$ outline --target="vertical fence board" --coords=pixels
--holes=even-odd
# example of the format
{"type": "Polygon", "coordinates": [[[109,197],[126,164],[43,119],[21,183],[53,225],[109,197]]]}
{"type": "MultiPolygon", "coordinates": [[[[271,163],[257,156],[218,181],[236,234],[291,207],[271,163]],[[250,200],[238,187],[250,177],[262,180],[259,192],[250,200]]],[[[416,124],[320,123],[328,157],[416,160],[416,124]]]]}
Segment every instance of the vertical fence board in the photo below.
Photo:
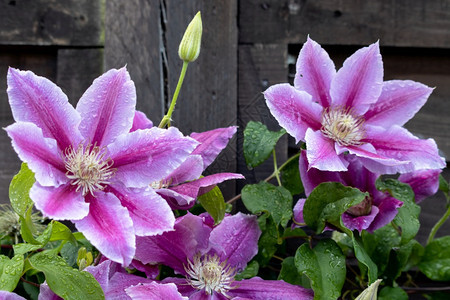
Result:
{"type": "Polygon", "coordinates": [[[161,118],[163,114],[163,96],[161,91],[162,79],[160,48],[160,10],[158,1],[132,0],[128,1],[114,0],[106,1],[105,34],[105,46],[104,55],[105,69],[116,68],[120,68],[126,65],[131,77],[135,84],[137,92],[137,108],[147,114],[151,120],[158,122],[161,118]]]}

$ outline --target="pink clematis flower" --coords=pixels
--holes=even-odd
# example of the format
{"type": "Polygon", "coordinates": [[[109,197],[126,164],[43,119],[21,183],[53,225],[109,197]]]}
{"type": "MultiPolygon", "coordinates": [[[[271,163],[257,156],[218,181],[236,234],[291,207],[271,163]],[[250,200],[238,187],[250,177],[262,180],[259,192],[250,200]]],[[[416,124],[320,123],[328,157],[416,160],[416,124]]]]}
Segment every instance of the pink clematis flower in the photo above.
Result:
{"type": "Polygon", "coordinates": [[[258,240],[261,233],[255,216],[239,213],[233,216],[227,215],[219,225],[214,226],[214,222],[210,216],[206,214],[196,216],[189,213],[177,219],[174,231],[164,233],[160,236],[148,237],[138,237],[137,244],[136,258],[145,264],[164,264],[174,269],[175,272],[186,278],[165,278],[161,283],[175,283],[180,293],[190,299],[295,299],[304,300],[313,298],[313,291],[289,284],[281,280],[263,280],[258,277],[237,281],[233,277],[244,268],[258,251],[258,240]]]}
{"type": "Polygon", "coordinates": [[[421,169],[439,169],[445,166],[445,160],[439,156],[436,144],[432,139],[422,140],[414,136],[402,126],[422,107],[433,90],[420,83],[407,80],[395,80],[383,82],[383,67],[378,42],[357,51],[344,62],[343,67],[336,72],[335,66],[325,50],[317,43],[309,38],[301,50],[297,62],[297,70],[293,87],[288,84],[279,84],[269,87],[264,93],[268,107],[281,126],[298,141],[306,141],[307,157],[310,167],[325,171],[346,171],[349,164],[344,155],[349,153],[357,156],[370,171],[381,173],[406,173],[421,169]]]}
{"type": "MultiPolygon", "coordinates": [[[[167,200],[172,209],[181,209],[185,210],[191,208],[195,203],[196,198],[209,191],[218,184],[227,180],[238,179],[245,179],[243,175],[234,173],[219,173],[200,177],[206,169],[216,158],[219,154],[227,145],[229,141],[236,132],[237,128],[236,126],[225,127],[199,133],[194,132],[189,136],[200,143],[183,163],[163,180],[151,184],[157,193],[167,200]]],[[[152,122],[146,118],[144,114],[137,112],[133,125],[134,130],[152,127],[152,122]]]]}
{"type": "MultiPolygon", "coordinates": [[[[299,162],[301,179],[307,196],[322,182],[339,182],[344,185],[354,187],[364,192],[368,192],[370,196],[365,199],[359,204],[350,208],[342,214],[342,219],[343,223],[348,229],[361,231],[365,230],[372,232],[384,226],[392,221],[397,214],[399,209],[404,203],[391,196],[376,189],[375,183],[380,174],[373,173],[366,169],[361,162],[353,156],[349,157],[349,164],[347,172],[336,172],[322,171],[309,167],[305,151],[302,151],[299,162]]],[[[294,217],[297,223],[304,223],[303,214],[303,205],[307,199],[300,199],[294,207],[294,217]]]]}
{"type": "Polygon", "coordinates": [[[15,123],[6,128],[16,152],[35,174],[36,181],[30,192],[30,196],[39,210],[47,217],[58,220],[71,220],[93,245],[107,257],[126,266],[134,257],[136,236],[155,235],[173,229],[175,219],[170,208],[165,200],[148,187],[149,182],[162,180],[182,163],[199,143],[181,134],[175,127],[167,130],[152,128],[130,132],[135,114],[136,96],[134,84],[125,68],[119,70],[113,69],[96,79],[84,94],[75,109],[69,103],[66,95],[52,82],[29,71],[21,71],[10,68],[8,74],[8,95],[15,123]]]}

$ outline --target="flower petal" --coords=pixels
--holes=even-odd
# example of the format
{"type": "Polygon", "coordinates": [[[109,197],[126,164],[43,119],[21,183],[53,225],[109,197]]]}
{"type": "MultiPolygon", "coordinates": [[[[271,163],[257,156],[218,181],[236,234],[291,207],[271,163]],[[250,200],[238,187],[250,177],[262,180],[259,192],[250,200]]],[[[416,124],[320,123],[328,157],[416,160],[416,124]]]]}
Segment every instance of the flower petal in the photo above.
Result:
{"type": "Polygon", "coordinates": [[[167,231],[172,230],[175,222],[175,218],[169,206],[165,200],[149,187],[144,189],[128,188],[120,184],[116,184],[109,187],[105,190],[115,195],[120,201],[122,206],[127,208],[133,223],[135,234],[139,236],[157,235],[167,231]]]}
{"type": "Polygon", "coordinates": [[[379,49],[378,42],[367,47],[359,49],[351,56],[345,60],[342,68],[338,71],[331,84],[330,94],[333,102],[331,106],[347,108],[352,108],[355,113],[361,115],[367,111],[370,105],[376,102],[381,92],[383,81],[383,69],[382,60],[379,49]]]}
{"type": "Polygon", "coordinates": [[[246,215],[239,212],[236,215],[226,216],[219,225],[216,226],[212,231],[209,240],[212,246],[212,250],[218,254],[223,262],[227,259],[227,265],[234,267],[238,271],[243,270],[247,264],[258,252],[258,241],[261,234],[258,224],[257,219],[255,215],[246,215]]]}
{"type": "Polygon", "coordinates": [[[219,128],[212,130],[200,133],[191,133],[190,137],[191,137],[201,143],[197,147],[192,153],[200,155],[203,159],[203,170],[205,170],[215,159],[218,155],[227,145],[229,141],[233,136],[236,132],[237,128],[236,126],[232,126],[225,128],[219,128]]]}
{"type": "Polygon", "coordinates": [[[318,185],[323,182],[331,181],[334,182],[339,182],[344,183],[340,176],[342,174],[337,172],[321,171],[315,168],[311,168],[308,162],[307,157],[307,151],[302,150],[300,154],[299,161],[299,168],[301,180],[305,191],[306,196],[309,196],[313,189],[318,185]]]}
{"type": "Polygon", "coordinates": [[[177,219],[174,227],[175,231],[166,232],[159,236],[137,237],[137,248],[135,258],[145,264],[152,263],[150,264],[162,263],[172,268],[179,273],[185,274],[184,265],[186,265],[188,259],[192,260],[193,256],[199,252],[204,252],[208,247],[208,241],[211,230],[207,225],[203,224],[202,218],[189,213],[177,219]]]}
{"type": "Polygon", "coordinates": [[[348,162],[343,158],[336,153],[335,146],[335,142],[323,136],[323,134],[319,131],[315,131],[308,129],[305,136],[306,143],[307,149],[307,159],[309,163],[309,168],[316,168],[323,171],[347,171],[348,162]]]}
{"type": "Polygon", "coordinates": [[[132,126],[135,113],[136,97],[135,87],[125,67],[118,70],[113,68],[93,81],[93,84],[88,88],[79,101],[76,110],[80,113],[82,120],[79,128],[85,139],[89,139],[91,143],[100,146],[107,145],[115,140],[116,136],[129,132],[132,126]]]}
{"type": "MultiPolygon", "coordinates": [[[[391,197],[386,197],[377,205],[379,212],[366,230],[371,233],[376,230],[390,223],[394,219],[398,212],[398,208],[400,208],[403,204],[403,202],[391,197]]],[[[380,199],[376,199],[374,200],[380,201],[380,199]]]]}
{"type": "Polygon", "coordinates": [[[442,170],[438,169],[436,170],[421,170],[413,172],[400,175],[398,179],[400,181],[409,184],[412,188],[415,194],[415,198],[416,204],[427,198],[433,195],[438,191],[439,185],[439,176],[442,170]]]}
{"type": "Polygon", "coordinates": [[[199,179],[175,186],[169,188],[180,194],[186,195],[195,198],[209,191],[214,188],[217,184],[227,180],[236,179],[245,179],[244,175],[233,173],[219,173],[217,174],[213,174],[199,179]]]}
{"type": "Polygon", "coordinates": [[[78,230],[82,232],[87,239],[103,254],[108,258],[125,266],[129,265],[135,253],[135,235],[132,221],[126,208],[122,206],[119,199],[111,193],[97,192],[95,197],[88,195],[90,205],[89,210],[89,214],[81,220],[74,222],[78,230]]]}
{"type": "Polygon", "coordinates": [[[304,198],[300,198],[295,205],[293,209],[293,217],[295,222],[294,225],[293,223],[293,227],[298,227],[298,225],[296,224],[295,223],[303,223],[303,224],[305,223],[303,215],[303,210],[306,199],[304,198]]]}
{"type": "Polygon", "coordinates": [[[183,300],[188,300],[188,297],[184,297],[178,292],[177,287],[174,283],[161,284],[156,282],[151,282],[151,283],[136,285],[125,289],[127,295],[133,299],[140,300],[161,300],[159,299],[176,300],[178,299],[183,300]]]}
{"type": "Polygon", "coordinates": [[[383,86],[381,94],[377,102],[373,104],[364,116],[366,124],[375,125],[387,128],[393,125],[397,125],[402,126],[415,115],[427,100],[433,89],[423,84],[408,80],[391,80],[383,83],[383,86]]]}
{"type": "Polygon", "coordinates": [[[234,284],[236,288],[230,290],[228,294],[233,297],[241,297],[256,300],[276,300],[280,299],[299,300],[313,300],[313,291],[299,286],[287,283],[282,280],[264,280],[258,277],[254,277],[247,280],[235,281],[234,284]]]}
{"type": "MultiPolygon", "coordinates": [[[[437,145],[433,139],[419,139],[403,128],[399,126],[393,126],[386,130],[380,127],[366,125],[366,132],[367,136],[365,140],[373,145],[379,155],[397,160],[404,163],[396,166],[381,166],[379,173],[406,173],[422,169],[443,169],[446,165],[444,158],[439,156],[437,145]]],[[[377,166],[367,160],[364,165],[370,170],[375,169],[375,171],[377,166]]]]}
{"type": "Polygon", "coordinates": [[[42,212],[47,217],[58,220],[79,220],[85,217],[89,212],[89,203],[86,203],[80,191],[75,191],[76,187],[69,184],[62,185],[58,187],[45,187],[36,182],[30,190],[30,197],[35,204],[36,208],[42,212]]]}
{"type": "Polygon", "coordinates": [[[169,188],[161,188],[163,189],[159,189],[155,190],[159,195],[165,199],[172,210],[187,210],[191,208],[195,203],[196,198],[191,197],[187,195],[181,194],[169,188]]]}
{"type": "Polygon", "coordinates": [[[11,125],[6,128],[7,133],[12,140],[12,145],[21,160],[27,163],[29,168],[35,173],[36,180],[43,186],[58,186],[69,181],[65,173],[66,171],[65,166],[55,140],[50,138],[44,138],[42,130],[32,123],[24,122],[19,122],[11,125]]]}
{"type": "Polygon", "coordinates": [[[183,162],[193,150],[197,146],[198,142],[188,137],[184,137],[178,129],[171,127],[167,130],[153,127],[152,129],[140,130],[124,135],[118,137],[114,143],[109,145],[108,148],[111,158],[114,162],[114,168],[117,168],[114,178],[122,182],[129,187],[144,187],[154,182],[158,182],[165,178],[183,162]]]}
{"type": "Polygon", "coordinates": [[[199,155],[194,155],[190,154],[182,164],[166,177],[163,181],[171,185],[175,185],[180,184],[187,181],[191,181],[199,178],[205,168],[203,166],[203,158],[199,155]]]}
{"type": "Polygon", "coordinates": [[[321,127],[321,116],[323,108],[320,104],[314,102],[308,93],[298,90],[288,84],[278,84],[270,87],[264,92],[267,106],[281,127],[285,128],[288,133],[295,138],[297,143],[305,138],[305,133],[308,128],[315,130],[319,130],[321,127]]]}
{"type": "Polygon", "coordinates": [[[342,221],[345,227],[346,227],[352,231],[357,229],[360,233],[363,230],[368,228],[371,224],[379,212],[379,211],[378,207],[374,206],[373,205],[370,214],[366,215],[358,216],[353,216],[347,213],[343,213],[342,216],[342,221]]]}
{"type": "Polygon", "coordinates": [[[132,127],[130,130],[130,132],[137,131],[135,130],[142,129],[147,129],[153,127],[153,125],[152,121],[148,119],[146,115],[142,112],[138,111],[135,111],[132,127]]]}
{"type": "Polygon", "coordinates": [[[118,300],[132,299],[127,295],[126,290],[128,287],[133,286],[140,284],[146,284],[154,281],[138,276],[126,273],[115,273],[111,278],[108,289],[105,293],[105,299],[118,300]]]}
{"type": "MultiPolygon", "coordinates": [[[[20,296],[17,294],[12,292],[1,290],[0,293],[0,299],[5,300],[27,300],[21,296],[20,296]]],[[[50,288],[49,290],[51,291],[50,288]]]]}
{"type": "Polygon", "coordinates": [[[330,92],[329,94],[331,82],[336,73],[335,65],[327,53],[319,44],[308,37],[307,41],[303,46],[300,52],[296,65],[297,71],[294,80],[295,89],[305,91],[312,96],[312,101],[317,102],[325,108],[330,106],[331,101],[330,92]]]}
{"type": "Polygon", "coordinates": [[[81,135],[78,130],[78,126],[81,120],[80,116],[68,101],[67,96],[63,93],[61,89],[49,80],[43,77],[37,76],[32,71],[20,71],[13,68],[9,68],[7,77],[8,87],[7,91],[12,112],[15,120],[19,122],[30,122],[42,129],[44,137],[56,139],[59,149],[63,151],[70,146],[78,143],[81,139],[81,135]]]}

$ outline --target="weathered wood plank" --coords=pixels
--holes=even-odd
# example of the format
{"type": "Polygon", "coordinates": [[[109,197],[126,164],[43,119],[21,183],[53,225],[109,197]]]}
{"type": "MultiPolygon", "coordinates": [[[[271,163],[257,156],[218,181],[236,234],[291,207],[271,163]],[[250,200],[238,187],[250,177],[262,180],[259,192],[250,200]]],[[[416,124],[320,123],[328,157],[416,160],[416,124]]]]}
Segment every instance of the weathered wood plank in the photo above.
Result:
{"type": "MultiPolygon", "coordinates": [[[[256,45],[241,45],[239,48],[239,83],[238,87],[239,95],[238,114],[239,118],[238,147],[238,172],[243,174],[246,178],[246,183],[256,183],[272,174],[273,170],[273,161],[270,157],[265,163],[250,170],[247,168],[243,152],[243,131],[249,121],[258,121],[264,124],[271,130],[279,130],[280,128],[277,122],[272,116],[266,105],[262,92],[267,89],[271,85],[287,81],[287,46],[274,44],[266,45],[258,44],[256,45]]],[[[285,162],[288,154],[288,148],[287,137],[286,135],[279,140],[276,149],[278,165],[285,162]]],[[[240,202],[238,202],[237,209],[242,209],[240,202]]],[[[242,188],[244,183],[240,183],[237,187],[242,188]]]]}
{"type": "Polygon", "coordinates": [[[314,39],[319,40],[323,43],[348,45],[355,44],[368,44],[380,39],[384,45],[400,46],[450,48],[450,37],[448,28],[450,28],[450,0],[419,0],[415,1],[403,0],[376,0],[368,1],[350,0],[346,1],[335,0],[308,1],[304,0],[248,0],[240,1],[239,36],[239,43],[294,43],[303,42],[308,34],[314,39]]]}
{"type": "Polygon", "coordinates": [[[149,118],[156,123],[160,121],[163,115],[164,97],[162,92],[164,83],[160,47],[161,28],[160,17],[159,1],[132,0],[128,1],[114,0],[106,2],[105,35],[106,36],[104,54],[105,69],[116,68],[122,67],[126,65],[131,77],[135,84],[137,92],[137,108],[146,113],[149,118]]]}
{"type": "Polygon", "coordinates": [[[87,88],[91,85],[94,79],[103,73],[103,49],[98,48],[86,49],[75,49],[59,49],[57,59],[57,84],[65,92],[68,97],[70,102],[75,106],[78,101],[87,88]]]}
{"type": "Polygon", "coordinates": [[[66,0],[62,1],[52,0],[20,0],[0,1],[0,18],[1,22],[0,31],[0,44],[9,45],[49,45],[72,46],[99,46],[103,45],[103,24],[104,0],[66,0]]]}
{"type": "MultiPolygon", "coordinates": [[[[165,47],[168,58],[168,80],[170,93],[168,99],[170,101],[177,83],[182,63],[178,56],[178,47],[187,25],[198,11],[202,12],[203,31],[201,52],[199,58],[189,65],[173,117],[173,125],[179,127],[185,134],[210,130],[215,128],[236,125],[237,121],[237,40],[237,1],[220,1],[199,0],[195,1],[163,1],[167,19],[165,37],[165,47]]],[[[212,173],[219,172],[234,172],[236,168],[236,147],[235,140],[232,140],[216,161],[207,171],[212,173]]],[[[235,188],[235,182],[228,182],[220,186],[226,198],[233,196],[235,188]]]]}
{"type": "MultiPolygon", "coordinates": [[[[6,91],[7,86],[6,79],[7,70],[9,66],[25,70],[32,70],[35,74],[46,77],[54,81],[56,77],[56,52],[54,49],[38,47],[24,48],[26,47],[12,47],[0,46],[0,127],[4,128],[14,122],[9,105],[8,98],[6,91]]],[[[10,139],[4,130],[1,130],[0,135],[0,203],[8,203],[9,199],[8,194],[10,182],[14,175],[19,171],[21,163],[17,155],[12,148],[10,139]]]]}

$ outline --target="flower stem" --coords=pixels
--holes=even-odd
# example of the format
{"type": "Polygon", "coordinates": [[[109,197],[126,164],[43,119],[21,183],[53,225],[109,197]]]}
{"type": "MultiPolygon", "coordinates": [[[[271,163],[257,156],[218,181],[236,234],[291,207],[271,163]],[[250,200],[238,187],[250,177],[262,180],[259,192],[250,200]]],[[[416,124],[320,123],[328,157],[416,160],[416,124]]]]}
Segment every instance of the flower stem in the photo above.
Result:
{"type": "Polygon", "coordinates": [[[434,237],[438,230],[445,222],[449,217],[450,215],[450,206],[448,206],[446,213],[442,216],[440,220],[434,225],[430,232],[429,236],[427,240],[427,245],[431,242],[433,241],[434,237]]]}
{"type": "Polygon", "coordinates": [[[172,100],[168,111],[161,121],[158,127],[163,129],[166,125],[170,128],[171,117],[175,107],[179,92],[183,83],[186,72],[189,62],[183,60],[183,64],[179,79],[172,100]]]}

